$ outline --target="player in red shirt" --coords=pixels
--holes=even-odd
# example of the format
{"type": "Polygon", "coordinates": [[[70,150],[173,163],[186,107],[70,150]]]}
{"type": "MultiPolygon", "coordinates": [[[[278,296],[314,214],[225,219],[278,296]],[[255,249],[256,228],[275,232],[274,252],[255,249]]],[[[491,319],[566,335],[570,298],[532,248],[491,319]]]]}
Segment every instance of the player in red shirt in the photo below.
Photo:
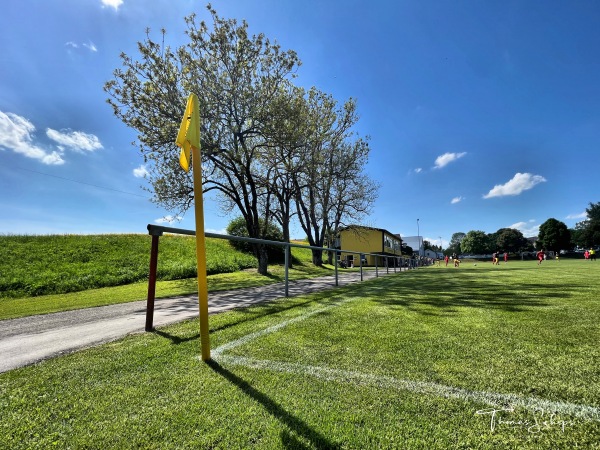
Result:
{"type": "Polygon", "coordinates": [[[538,251],[536,257],[537,255],[538,263],[536,264],[540,265],[544,259],[544,249],[540,249],[542,250],[538,251]]]}

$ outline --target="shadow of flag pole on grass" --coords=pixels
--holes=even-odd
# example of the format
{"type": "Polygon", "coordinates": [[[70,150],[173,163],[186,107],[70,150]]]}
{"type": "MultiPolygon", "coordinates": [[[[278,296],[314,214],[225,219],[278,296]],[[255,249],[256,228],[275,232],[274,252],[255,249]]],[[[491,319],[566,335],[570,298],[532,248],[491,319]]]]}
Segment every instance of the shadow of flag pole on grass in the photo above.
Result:
{"type": "Polygon", "coordinates": [[[175,143],[181,148],[180,157],[180,165],[187,173],[192,166],[195,213],[197,271],[200,329],[202,360],[206,361],[210,360],[210,349],[208,315],[208,293],[206,271],[206,256],[204,226],[200,148],[200,124],[198,99],[195,93],[191,93],[188,98],[186,108],[175,143]]]}

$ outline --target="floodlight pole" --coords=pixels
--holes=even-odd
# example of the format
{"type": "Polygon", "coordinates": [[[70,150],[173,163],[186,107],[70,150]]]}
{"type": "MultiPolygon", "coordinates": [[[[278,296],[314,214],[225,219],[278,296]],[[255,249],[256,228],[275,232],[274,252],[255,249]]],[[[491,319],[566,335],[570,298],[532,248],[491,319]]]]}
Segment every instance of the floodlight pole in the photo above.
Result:
{"type": "Polygon", "coordinates": [[[421,255],[421,242],[420,237],[419,222],[419,218],[417,218],[417,223],[418,233],[417,237],[418,237],[419,254],[419,258],[421,255]]]}

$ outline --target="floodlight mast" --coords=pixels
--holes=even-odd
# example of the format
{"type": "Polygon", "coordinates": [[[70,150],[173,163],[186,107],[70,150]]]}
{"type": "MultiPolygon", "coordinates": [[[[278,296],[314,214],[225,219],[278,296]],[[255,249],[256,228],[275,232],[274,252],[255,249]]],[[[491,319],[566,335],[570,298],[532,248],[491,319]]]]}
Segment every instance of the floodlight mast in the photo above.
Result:
{"type": "Polygon", "coordinates": [[[418,234],[417,233],[418,243],[419,248],[418,251],[419,257],[422,256],[421,253],[421,241],[420,237],[419,222],[419,218],[417,218],[417,222],[418,234]]]}

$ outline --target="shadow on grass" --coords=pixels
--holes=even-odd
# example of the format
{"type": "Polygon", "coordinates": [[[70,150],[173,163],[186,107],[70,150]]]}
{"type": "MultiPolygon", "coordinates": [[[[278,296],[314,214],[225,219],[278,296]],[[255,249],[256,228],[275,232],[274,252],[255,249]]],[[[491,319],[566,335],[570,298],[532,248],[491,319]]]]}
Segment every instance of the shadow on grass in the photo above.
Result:
{"type": "Polygon", "coordinates": [[[292,310],[298,308],[305,308],[315,303],[315,299],[311,299],[299,303],[289,304],[283,301],[271,301],[253,306],[247,307],[234,308],[229,311],[243,313],[245,316],[237,320],[210,329],[211,332],[221,331],[238,325],[244,323],[256,320],[285,311],[292,310]]]}
{"type": "MultiPolygon", "coordinates": [[[[373,301],[393,307],[401,307],[425,315],[453,314],[463,307],[503,310],[510,312],[521,312],[531,308],[548,306],[551,298],[561,299],[572,297],[580,286],[557,283],[546,284],[529,282],[525,279],[505,279],[491,280],[487,277],[477,278],[454,277],[454,272],[439,272],[432,271],[420,271],[413,276],[394,277],[382,280],[376,284],[370,284],[367,290],[349,290],[345,295],[349,297],[364,297],[366,293],[373,301]]],[[[474,276],[485,272],[496,271],[495,267],[470,269],[474,276]]],[[[503,268],[502,272],[525,270],[520,268],[503,268]]],[[[463,269],[456,269],[461,271],[461,275],[465,273],[463,269]]]]}
{"type": "Polygon", "coordinates": [[[194,334],[193,336],[189,336],[184,338],[176,336],[161,330],[155,329],[154,328],[153,333],[164,338],[171,340],[174,345],[178,345],[187,342],[200,339],[200,334],[198,333],[194,334]]]}
{"type": "MultiPolygon", "coordinates": [[[[324,436],[315,430],[311,428],[302,420],[288,412],[280,405],[265,394],[259,391],[246,381],[222,366],[213,360],[208,360],[207,364],[211,369],[241,390],[244,394],[262,405],[268,413],[286,426],[289,430],[310,442],[313,448],[326,449],[336,449],[341,448],[341,445],[332,443],[324,436]]],[[[282,443],[289,448],[306,448],[290,433],[282,433],[282,443]]]]}

